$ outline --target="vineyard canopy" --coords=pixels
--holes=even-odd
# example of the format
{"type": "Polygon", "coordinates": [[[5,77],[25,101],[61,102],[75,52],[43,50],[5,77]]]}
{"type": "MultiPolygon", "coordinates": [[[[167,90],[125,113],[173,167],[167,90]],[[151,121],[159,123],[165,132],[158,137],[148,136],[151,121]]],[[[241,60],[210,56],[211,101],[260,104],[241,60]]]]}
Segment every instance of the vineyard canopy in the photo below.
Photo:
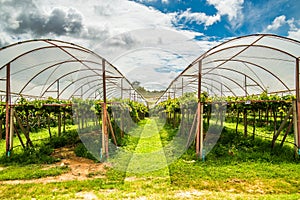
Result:
{"type": "MultiPolygon", "coordinates": [[[[99,99],[103,98],[103,77],[105,77],[107,98],[129,98],[136,100],[144,101],[142,96],[138,94],[126,78],[111,64],[97,54],[83,47],[70,43],[56,40],[40,39],[20,42],[0,49],[0,95],[3,101],[8,90],[15,100],[21,95],[26,97],[39,98],[46,98],[50,96],[54,98],[67,99],[78,97],[83,99],[94,98],[99,99]]],[[[265,91],[269,93],[294,94],[299,86],[299,68],[300,42],[295,40],[279,36],[266,34],[256,34],[235,38],[223,43],[211,49],[202,55],[189,65],[170,85],[160,101],[168,97],[177,97],[187,92],[204,91],[208,92],[210,96],[245,96],[253,94],[260,94],[265,91]],[[199,82],[197,77],[201,77],[201,81],[199,82]]]]}
{"type": "Polygon", "coordinates": [[[170,97],[178,97],[187,92],[198,92],[196,91],[206,92],[211,96],[239,96],[258,95],[264,92],[271,94],[285,95],[290,94],[296,95],[296,91],[299,86],[299,70],[300,42],[295,40],[279,36],[266,34],[256,34],[232,39],[221,44],[211,49],[202,55],[189,65],[170,85],[165,93],[159,101],[162,101],[170,97]],[[200,76],[200,82],[197,81],[200,76]]]}
{"type": "Polygon", "coordinates": [[[31,40],[17,43],[0,49],[0,92],[1,100],[5,99],[7,92],[11,94],[11,98],[14,103],[21,96],[28,98],[41,99],[50,97],[67,100],[75,97],[85,99],[103,99],[103,77],[105,77],[106,94],[108,98],[131,98],[141,102],[145,102],[141,95],[136,92],[130,83],[115,67],[100,56],[93,52],[83,47],[70,43],[62,41],[45,39],[46,40],[31,40]]]}

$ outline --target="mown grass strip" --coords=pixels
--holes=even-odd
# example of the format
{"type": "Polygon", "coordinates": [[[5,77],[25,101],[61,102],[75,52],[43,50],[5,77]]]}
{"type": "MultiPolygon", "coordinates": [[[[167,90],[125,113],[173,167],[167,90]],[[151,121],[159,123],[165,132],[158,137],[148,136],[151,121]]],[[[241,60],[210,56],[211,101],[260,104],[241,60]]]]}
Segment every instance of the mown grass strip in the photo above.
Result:
{"type": "Polygon", "coordinates": [[[169,179],[169,171],[162,143],[157,125],[154,119],[145,119],[146,123],[140,137],[139,141],[128,166],[126,171],[128,179],[134,174],[140,174],[140,176],[147,177],[152,176],[165,179],[163,180],[169,179]]]}
{"type": "Polygon", "coordinates": [[[2,170],[0,170],[0,181],[13,180],[27,180],[41,178],[51,176],[57,176],[62,174],[70,170],[68,167],[54,167],[48,168],[42,165],[27,165],[25,166],[11,166],[7,167],[2,170]]]}

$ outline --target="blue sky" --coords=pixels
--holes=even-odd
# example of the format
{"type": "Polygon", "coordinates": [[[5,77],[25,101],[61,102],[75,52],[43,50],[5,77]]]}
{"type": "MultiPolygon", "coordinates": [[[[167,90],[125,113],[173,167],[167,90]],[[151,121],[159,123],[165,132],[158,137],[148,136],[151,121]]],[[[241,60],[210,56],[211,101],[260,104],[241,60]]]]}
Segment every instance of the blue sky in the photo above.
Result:
{"type": "MultiPolygon", "coordinates": [[[[295,30],[299,30],[300,26],[300,11],[299,13],[300,4],[300,0],[249,0],[233,1],[229,0],[226,2],[240,2],[235,5],[240,7],[240,12],[237,12],[238,16],[234,17],[230,20],[230,11],[226,12],[226,7],[221,15],[220,19],[211,25],[207,25],[199,20],[194,20],[186,18],[182,18],[174,23],[174,26],[181,29],[191,30],[203,33],[208,37],[216,40],[220,40],[227,37],[232,37],[256,33],[270,33],[285,36],[289,36],[289,31],[291,30],[291,26],[295,25],[295,30]],[[272,28],[269,26],[274,23],[274,19],[276,27],[272,28]]],[[[216,15],[221,12],[217,8],[218,3],[223,1],[190,0],[184,0],[186,1],[176,0],[163,1],[157,0],[134,0],[137,2],[165,13],[182,13],[189,10],[189,15],[203,13],[210,17],[216,15]]],[[[230,4],[225,2],[225,4],[230,4]]]]}
{"type": "Polygon", "coordinates": [[[146,85],[160,85],[164,88],[183,70],[194,60],[206,51],[222,42],[238,36],[260,33],[267,33],[280,35],[300,40],[300,0],[172,0],[54,0],[0,0],[0,47],[20,41],[41,38],[48,38],[62,40],[78,44],[95,51],[114,65],[131,81],[139,81],[146,85]]]}

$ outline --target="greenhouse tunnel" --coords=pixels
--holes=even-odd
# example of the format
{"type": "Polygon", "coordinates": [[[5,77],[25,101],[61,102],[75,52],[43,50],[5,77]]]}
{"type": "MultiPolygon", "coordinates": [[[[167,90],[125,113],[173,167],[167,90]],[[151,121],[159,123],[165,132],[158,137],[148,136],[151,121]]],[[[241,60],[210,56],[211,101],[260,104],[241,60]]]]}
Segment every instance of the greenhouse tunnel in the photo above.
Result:
{"type": "MultiPolygon", "coordinates": [[[[10,110],[22,97],[31,100],[52,98],[62,100],[72,100],[72,98],[89,99],[93,99],[102,100],[105,104],[107,99],[117,98],[126,99],[131,99],[146,104],[144,98],[133,88],[131,84],[115,67],[100,56],[93,52],[83,47],[70,43],[62,41],[46,39],[32,40],[21,42],[4,47],[0,49],[0,96],[1,102],[5,102],[5,110],[10,110]]],[[[10,112],[6,112],[6,152],[10,150],[9,144],[10,126],[10,112]]]]}
{"type": "MultiPolygon", "coordinates": [[[[227,41],[209,50],[195,60],[180,74],[175,79],[169,86],[166,91],[160,98],[157,103],[167,99],[179,97],[189,92],[193,92],[198,93],[198,100],[202,92],[206,92],[209,96],[222,98],[227,96],[236,97],[246,97],[260,94],[265,92],[269,95],[273,94],[284,95],[296,95],[294,118],[296,116],[295,123],[295,145],[300,156],[300,123],[299,114],[300,114],[299,75],[300,42],[295,40],[275,35],[265,34],[254,34],[235,38],[227,41]]],[[[202,154],[203,139],[197,131],[197,137],[199,138],[197,150],[198,154],[202,154]]],[[[198,106],[198,116],[200,116],[200,108],[201,104],[199,101],[198,106]]],[[[198,130],[201,130],[201,124],[198,119],[198,130]]]]}
{"type": "MultiPolygon", "coordinates": [[[[225,97],[230,96],[245,97],[262,93],[284,95],[296,95],[296,100],[294,105],[295,145],[300,155],[300,110],[299,77],[300,42],[295,40],[275,35],[265,34],[257,34],[239,37],[227,41],[209,50],[194,61],[172,81],[165,92],[157,102],[161,102],[169,98],[176,98],[191,92],[198,93],[196,153],[201,157],[203,146],[203,133],[201,136],[201,108],[200,95],[204,92],[213,97],[225,97]]],[[[45,99],[49,97],[68,100],[73,98],[90,99],[100,99],[105,101],[112,98],[131,99],[147,104],[146,100],[135,90],[131,84],[120,72],[117,68],[96,53],[78,45],[62,41],[46,39],[40,39],[21,42],[4,47],[0,49],[0,100],[4,102],[7,111],[22,97],[30,99],[45,99]]],[[[10,117],[9,112],[6,112],[6,139],[8,144],[10,117]]],[[[10,146],[7,144],[7,152],[10,146]]]]}

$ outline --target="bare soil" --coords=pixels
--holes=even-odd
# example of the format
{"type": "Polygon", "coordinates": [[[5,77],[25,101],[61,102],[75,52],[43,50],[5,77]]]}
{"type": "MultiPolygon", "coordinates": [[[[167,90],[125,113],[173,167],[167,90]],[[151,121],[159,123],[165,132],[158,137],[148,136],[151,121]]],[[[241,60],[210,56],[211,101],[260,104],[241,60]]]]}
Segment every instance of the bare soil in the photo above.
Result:
{"type": "Polygon", "coordinates": [[[108,166],[102,163],[96,163],[92,160],[85,158],[77,157],[74,152],[74,147],[62,147],[55,150],[52,154],[53,157],[61,159],[60,161],[53,164],[43,166],[45,170],[53,167],[62,166],[67,166],[70,170],[66,173],[53,177],[46,177],[37,179],[25,180],[18,180],[0,181],[0,184],[14,184],[37,183],[42,183],[44,184],[52,182],[59,182],[77,180],[84,180],[98,178],[104,178],[106,170],[108,166]]]}

